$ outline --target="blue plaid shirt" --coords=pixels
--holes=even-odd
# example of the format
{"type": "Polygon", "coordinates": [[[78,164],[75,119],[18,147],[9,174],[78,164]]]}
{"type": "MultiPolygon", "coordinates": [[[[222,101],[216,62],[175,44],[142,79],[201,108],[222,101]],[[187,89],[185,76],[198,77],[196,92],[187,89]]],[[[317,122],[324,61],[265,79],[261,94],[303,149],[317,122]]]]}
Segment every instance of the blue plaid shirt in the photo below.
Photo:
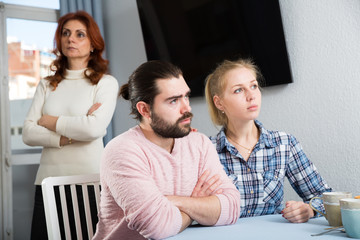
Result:
{"type": "MultiPolygon", "coordinates": [[[[303,200],[308,203],[311,198],[317,196],[321,196],[323,192],[332,191],[324,180],[320,175],[313,163],[306,156],[299,142],[293,136],[283,132],[266,130],[260,122],[256,120],[255,123],[261,132],[259,140],[255,146],[248,160],[246,162],[241,155],[233,145],[227,139],[223,128],[216,136],[210,138],[215,145],[221,162],[225,171],[239,190],[241,198],[241,213],[240,217],[246,217],[278,213],[280,213],[284,207],[283,203],[284,191],[284,178],[287,177],[292,187],[303,200]]],[[[323,213],[325,211],[321,200],[316,199],[312,201],[312,205],[323,213]]]]}

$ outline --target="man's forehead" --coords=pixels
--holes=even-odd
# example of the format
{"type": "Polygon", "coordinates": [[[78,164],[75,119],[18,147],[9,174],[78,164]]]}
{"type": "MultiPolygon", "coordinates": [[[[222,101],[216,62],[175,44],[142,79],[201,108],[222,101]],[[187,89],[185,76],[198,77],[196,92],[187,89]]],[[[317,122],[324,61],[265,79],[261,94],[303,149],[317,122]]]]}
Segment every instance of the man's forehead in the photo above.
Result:
{"type": "Polygon", "coordinates": [[[177,77],[179,78],[174,77],[166,79],[159,79],[156,81],[159,92],[159,95],[168,95],[167,97],[171,96],[172,95],[176,96],[179,95],[183,95],[187,94],[190,90],[183,77],[181,76],[177,77]]]}

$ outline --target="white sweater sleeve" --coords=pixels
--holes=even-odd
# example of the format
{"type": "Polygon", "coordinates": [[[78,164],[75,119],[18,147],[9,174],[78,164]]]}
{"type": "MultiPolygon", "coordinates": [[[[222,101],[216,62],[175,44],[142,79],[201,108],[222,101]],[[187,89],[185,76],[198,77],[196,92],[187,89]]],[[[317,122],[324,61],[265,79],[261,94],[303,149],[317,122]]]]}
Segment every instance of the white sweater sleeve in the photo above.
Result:
{"type": "Polygon", "coordinates": [[[49,82],[46,80],[41,80],[38,85],[30,108],[24,122],[24,126],[22,136],[24,143],[30,146],[56,147],[59,148],[60,146],[60,139],[61,135],[49,130],[46,128],[41,126],[36,122],[40,119],[42,115],[42,111],[46,96],[46,92],[50,90],[49,87],[49,82]]]}
{"type": "Polygon", "coordinates": [[[56,126],[56,132],[61,135],[72,138],[79,141],[91,141],[100,137],[103,137],[106,133],[106,129],[112,118],[113,114],[115,110],[116,102],[118,94],[118,84],[117,80],[113,77],[109,75],[104,75],[102,79],[97,83],[96,89],[94,103],[101,103],[101,106],[89,116],[59,116],[56,126]]]}

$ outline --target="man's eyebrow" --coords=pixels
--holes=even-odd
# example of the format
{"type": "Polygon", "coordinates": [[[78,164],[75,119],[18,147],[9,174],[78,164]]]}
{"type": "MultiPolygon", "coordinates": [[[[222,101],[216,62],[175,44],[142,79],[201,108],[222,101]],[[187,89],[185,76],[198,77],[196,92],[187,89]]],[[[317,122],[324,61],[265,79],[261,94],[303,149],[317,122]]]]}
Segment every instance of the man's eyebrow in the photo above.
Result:
{"type": "MultiPolygon", "coordinates": [[[[182,95],[178,95],[172,96],[170,97],[165,99],[165,101],[177,99],[182,98],[184,95],[180,94],[182,95]]],[[[191,91],[190,90],[185,94],[185,96],[189,96],[191,91]]]]}
{"type": "Polygon", "coordinates": [[[184,95],[175,95],[177,96],[172,96],[168,98],[165,99],[165,101],[176,99],[180,98],[184,95]]]}

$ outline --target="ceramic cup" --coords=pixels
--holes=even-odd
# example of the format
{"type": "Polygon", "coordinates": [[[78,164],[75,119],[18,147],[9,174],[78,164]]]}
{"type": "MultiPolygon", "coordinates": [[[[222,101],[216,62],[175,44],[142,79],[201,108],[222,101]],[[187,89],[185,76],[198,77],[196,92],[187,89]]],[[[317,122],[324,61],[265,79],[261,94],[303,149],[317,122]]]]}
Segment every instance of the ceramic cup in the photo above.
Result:
{"type": "Polygon", "coordinates": [[[340,202],[342,221],[343,225],[348,236],[352,238],[360,238],[360,199],[347,198],[339,200],[341,201],[340,202]]]}
{"type": "Polygon", "coordinates": [[[312,209],[322,215],[324,215],[328,222],[330,226],[342,226],[341,212],[340,208],[340,204],[339,200],[342,199],[347,198],[351,198],[352,194],[349,192],[324,192],[322,197],[315,197],[310,200],[309,204],[312,209]],[[322,199],[326,213],[321,212],[312,206],[312,201],[315,199],[322,199]]]}

